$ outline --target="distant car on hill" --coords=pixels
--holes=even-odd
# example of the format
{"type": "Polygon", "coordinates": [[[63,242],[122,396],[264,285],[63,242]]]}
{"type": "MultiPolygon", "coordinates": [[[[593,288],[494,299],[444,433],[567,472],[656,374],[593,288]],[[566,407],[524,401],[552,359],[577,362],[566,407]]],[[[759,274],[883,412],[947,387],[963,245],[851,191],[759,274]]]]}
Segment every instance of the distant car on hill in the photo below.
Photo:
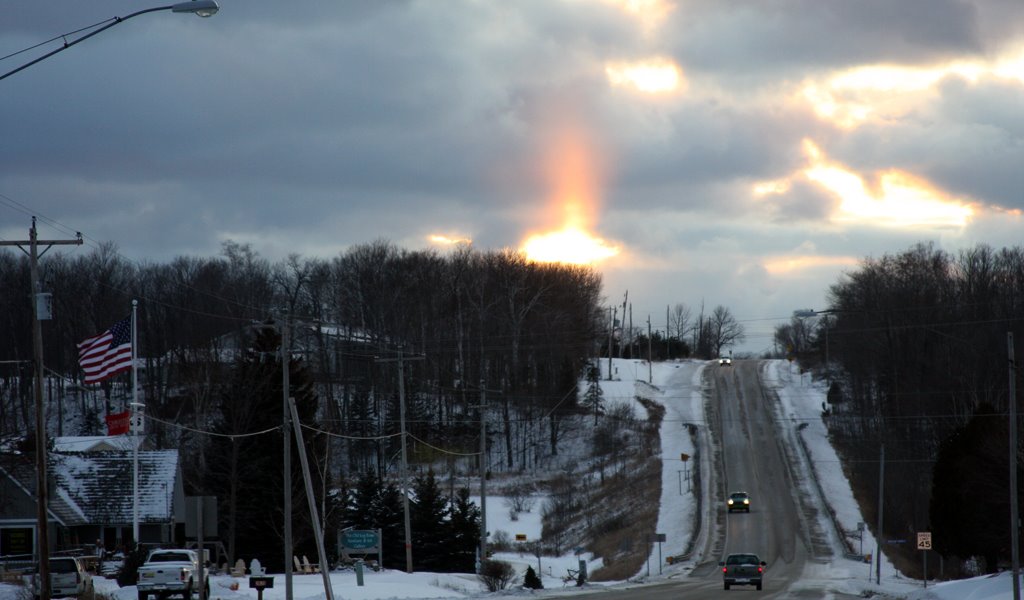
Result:
{"type": "Polygon", "coordinates": [[[735,510],[747,512],[749,513],[751,503],[749,495],[745,492],[732,492],[727,500],[728,511],[732,512],[735,510]]]}
{"type": "Polygon", "coordinates": [[[719,366],[731,366],[732,362],[731,358],[727,357],[719,357],[718,362],[719,366]]]}

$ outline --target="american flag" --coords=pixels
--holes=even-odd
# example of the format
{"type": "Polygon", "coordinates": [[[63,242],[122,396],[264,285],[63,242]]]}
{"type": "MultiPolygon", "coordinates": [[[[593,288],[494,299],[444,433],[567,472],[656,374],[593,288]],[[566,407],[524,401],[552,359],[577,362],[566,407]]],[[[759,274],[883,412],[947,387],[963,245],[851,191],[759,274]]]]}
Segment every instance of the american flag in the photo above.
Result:
{"type": "Polygon", "coordinates": [[[85,384],[98,383],[132,367],[132,345],[131,318],[129,317],[116,323],[108,330],[96,336],[89,338],[78,344],[79,356],[79,362],[85,374],[85,384]]]}

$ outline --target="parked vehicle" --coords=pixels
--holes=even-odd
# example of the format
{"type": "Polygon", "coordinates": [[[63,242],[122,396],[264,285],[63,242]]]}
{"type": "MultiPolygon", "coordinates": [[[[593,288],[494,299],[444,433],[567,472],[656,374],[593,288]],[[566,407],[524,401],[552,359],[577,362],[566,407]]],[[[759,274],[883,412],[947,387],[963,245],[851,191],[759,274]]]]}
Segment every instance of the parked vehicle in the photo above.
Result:
{"type": "MultiPolygon", "coordinates": [[[[195,550],[179,549],[156,549],[150,552],[145,563],[139,567],[137,588],[139,600],[147,600],[152,594],[161,599],[173,596],[180,596],[185,600],[190,600],[193,592],[198,590],[196,579],[199,572],[198,554],[195,550]]],[[[208,578],[203,584],[208,590],[208,578]]]]}
{"type": "Polygon", "coordinates": [[[729,590],[731,585],[755,585],[757,590],[762,590],[763,572],[767,564],[756,555],[747,553],[745,554],[729,554],[725,560],[719,563],[722,568],[724,580],[724,589],[729,590]]]}
{"type": "MultiPolygon", "coordinates": [[[[50,585],[51,596],[55,598],[60,597],[76,597],[86,600],[91,600],[94,592],[92,576],[86,566],[86,561],[79,557],[51,557],[49,561],[50,585]]],[[[31,578],[31,588],[33,597],[39,598],[39,582],[38,569],[35,569],[35,573],[31,578]]]]}

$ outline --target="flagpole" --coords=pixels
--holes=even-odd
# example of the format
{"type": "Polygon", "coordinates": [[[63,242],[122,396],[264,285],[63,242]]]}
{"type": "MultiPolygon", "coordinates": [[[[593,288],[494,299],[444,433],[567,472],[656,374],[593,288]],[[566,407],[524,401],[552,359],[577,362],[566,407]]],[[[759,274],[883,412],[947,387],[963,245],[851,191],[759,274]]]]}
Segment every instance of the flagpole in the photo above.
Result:
{"type": "Polygon", "coordinates": [[[137,377],[136,352],[137,344],[137,300],[133,299],[132,304],[131,333],[131,345],[132,363],[131,367],[132,379],[132,390],[130,432],[132,436],[133,460],[133,544],[136,549],[139,543],[138,476],[138,430],[136,426],[136,411],[138,410],[137,395],[138,384],[137,377]]]}

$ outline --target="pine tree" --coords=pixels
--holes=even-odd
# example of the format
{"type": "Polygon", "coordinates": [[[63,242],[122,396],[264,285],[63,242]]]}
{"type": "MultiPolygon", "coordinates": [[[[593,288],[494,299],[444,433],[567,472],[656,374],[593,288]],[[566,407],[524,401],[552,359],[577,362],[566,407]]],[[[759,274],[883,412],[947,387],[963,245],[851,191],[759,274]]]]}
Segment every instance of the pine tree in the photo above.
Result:
{"type": "MultiPolygon", "coordinates": [[[[1009,497],[1005,492],[1008,464],[1008,429],[992,405],[982,404],[968,423],[941,443],[934,469],[930,506],[931,529],[936,539],[935,549],[944,555],[981,556],[985,558],[987,572],[995,572],[999,561],[1009,557],[1010,531],[1005,525],[1010,513],[1009,497]]],[[[1018,468],[1018,481],[1021,472],[1018,468]]]]}
{"type": "Polygon", "coordinates": [[[444,572],[448,570],[446,567],[448,547],[446,520],[448,509],[448,500],[442,493],[432,469],[425,475],[414,479],[413,490],[415,497],[410,516],[413,542],[413,558],[417,570],[444,572]]]}
{"type": "Polygon", "coordinates": [[[447,535],[450,567],[450,572],[471,572],[475,569],[475,565],[480,533],[480,508],[470,501],[470,493],[468,488],[460,488],[449,504],[449,516],[447,524],[449,531],[447,535]]]}
{"type": "Polygon", "coordinates": [[[587,388],[585,392],[583,403],[587,408],[593,411],[596,425],[599,416],[604,410],[604,404],[603,391],[600,384],[600,369],[595,363],[589,363],[586,368],[586,374],[587,388]]]}
{"type": "Polygon", "coordinates": [[[524,580],[523,587],[531,589],[543,589],[543,583],[537,575],[532,566],[528,566],[527,570],[524,575],[524,580]]]}
{"type": "MultiPolygon", "coordinates": [[[[213,437],[207,443],[207,455],[218,459],[209,461],[207,469],[202,475],[202,495],[215,495],[218,499],[221,530],[229,537],[229,546],[244,550],[245,555],[231,556],[231,560],[258,558],[270,569],[283,569],[282,549],[284,520],[280,510],[282,494],[283,450],[280,435],[283,374],[281,370],[280,351],[281,336],[271,328],[260,328],[247,350],[232,367],[231,380],[220,394],[216,432],[232,435],[277,428],[277,433],[247,437],[213,437]]],[[[288,364],[290,389],[301,421],[308,424],[315,419],[319,404],[310,370],[301,361],[291,360],[288,364]]],[[[307,505],[301,470],[293,466],[290,492],[295,509],[292,532],[293,545],[301,555],[304,546],[311,555],[313,538],[312,524],[302,508],[307,505]]],[[[305,452],[320,454],[313,439],[307,438],[305,452]]],[[[313,489],[322,489],[317,471],[312,471],[313,489]]],[[[293,457],[298,450],[293,435],[293,457]]]]}

